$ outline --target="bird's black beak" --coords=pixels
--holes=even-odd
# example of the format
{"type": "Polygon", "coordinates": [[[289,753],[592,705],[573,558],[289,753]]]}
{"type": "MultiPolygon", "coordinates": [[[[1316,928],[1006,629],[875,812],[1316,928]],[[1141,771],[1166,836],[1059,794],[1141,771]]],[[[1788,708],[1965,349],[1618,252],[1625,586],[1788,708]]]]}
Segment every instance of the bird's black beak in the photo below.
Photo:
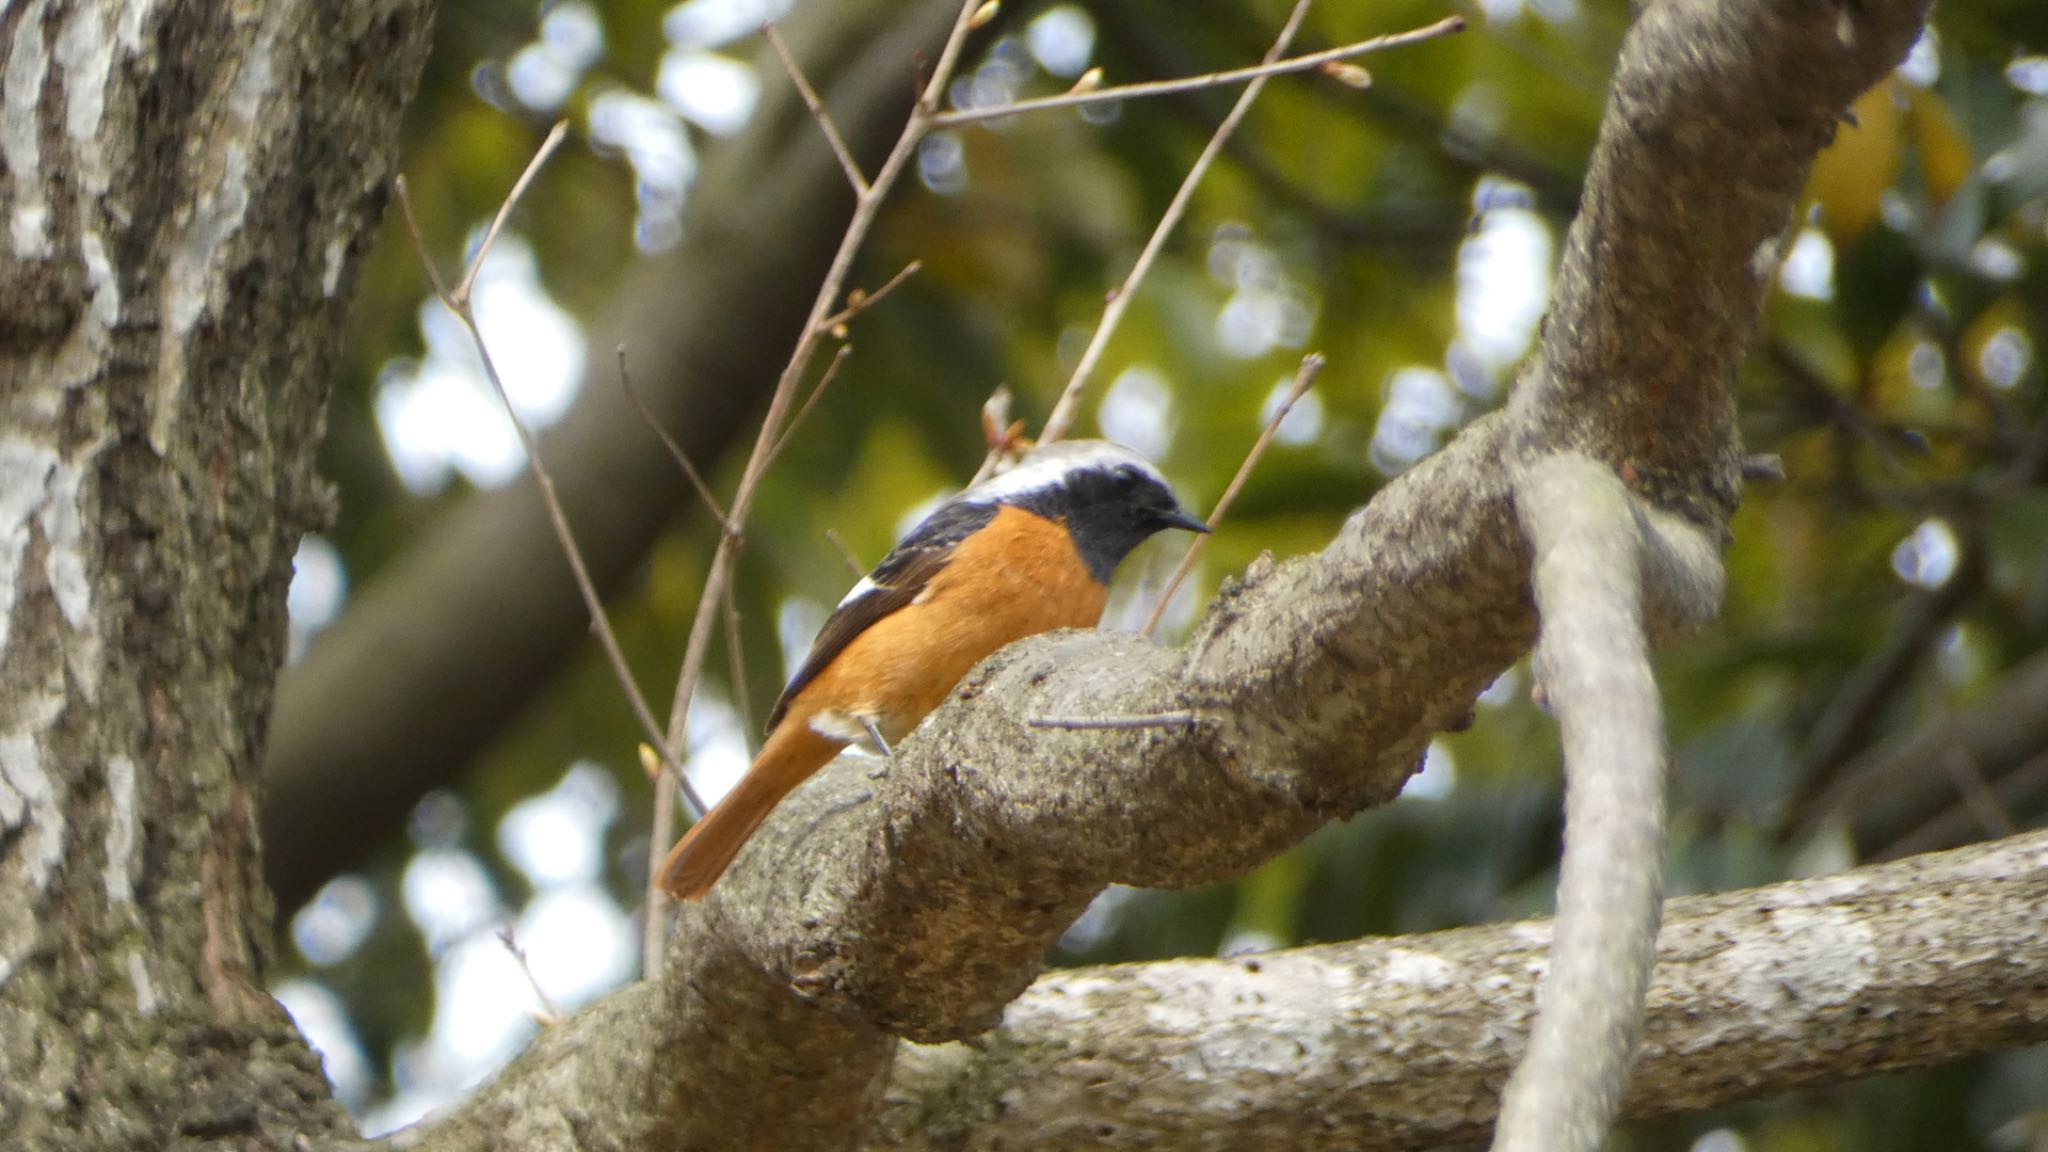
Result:
{"type": "Polygon", "coordinates": [[[1206,523],[1177,508],[1160,518],[1166,527],[1179,528],[1202,534],[1208,534],[1212,530],[1206,523]]]}

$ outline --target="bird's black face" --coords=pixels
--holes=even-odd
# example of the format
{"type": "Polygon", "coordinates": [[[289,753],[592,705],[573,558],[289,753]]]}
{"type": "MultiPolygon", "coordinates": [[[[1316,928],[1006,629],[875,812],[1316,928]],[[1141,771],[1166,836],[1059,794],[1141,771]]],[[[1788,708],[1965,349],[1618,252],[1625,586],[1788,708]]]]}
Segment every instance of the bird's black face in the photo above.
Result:
{"type": "Polygon", "coordinates": [[[1108,583],[1116,567],[1135,548],[1157,532],[1172,527],[1207,533],[1208,527],[1182,509],[1171,491],[1151,473],[1130,464],[1081,469],[1069,474],[1061,484],[1042,493],[1048,507],[1036,510],[1065,521],[1085,563],[1096,580],[1108,583]]]}

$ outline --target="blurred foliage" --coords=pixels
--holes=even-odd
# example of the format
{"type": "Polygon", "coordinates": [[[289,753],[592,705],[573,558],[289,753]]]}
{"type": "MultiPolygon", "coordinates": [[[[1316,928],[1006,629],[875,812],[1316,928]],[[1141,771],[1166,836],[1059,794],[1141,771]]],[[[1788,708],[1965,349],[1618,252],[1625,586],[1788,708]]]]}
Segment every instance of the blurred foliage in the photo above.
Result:
{"type": "MultiPolygon", "coordinates": [[[[1753,486],[1734,525],[1724,619],[1662,660],[1676,768],[1670,878],[1675,892],[1748,886],[1884,852],[1855,838],[1855,808],[1815,808],[1857,753],[1942,716],[2042,649],[2048,630],[2048,427],[2039,350],[2048,331],[2048,7],[2024,0],[1950,0],[1903,75],[1867,93],[1813,174],[1809,208],[1741,385],[1749,446],[1783,456],[1789,480],[1753,486]],[[1883,671],[1889,683],[1832,751],[1814,748],[1815,729],[1883,671]],[[1932,622],[1897,643],[1916,612],[1932,622]]],[[[1083,422],[1133,365],[1164,385],[1161,465],[1196,507],[1213,502],[1257,431],[1268,395],[1310,348],[1327,354],[1312,431],[1267,456],[1198,573],[1201,595],[1258,554],[1312,551],[1387,479],[1372,450],[1403,368],[1431,369],[1451,424],[1498,404],[1501,381],[1470,354],[1460,303],[1483,288],[1489,215],[1508,211],[1560,247],[1628,11],[1616,0],[1497,0],[1459,38],[1369,58],[1375,86],[1364,93],[1310,77],[1275,81],[1203,189],[1106,356],[1083,422]],[[1219,319],[1245,291],[1277,293],[1298,329],[1246,356],[1219,341],[1219,319]],[[1232,281],[1228,251],[1259,263],[1232,281]]],[[[872,286],[915,257],[924,271],[854,326],[857,351],[763,489],[738,580],[746,679],[717,648],[714,690],[746,695],[750,735],[781,684],[780,614],[791,598],[829,606],[853,578],[825,530],[870,564],[889,547],[905,513],[960,482],[980,458],[978,407],[1000,381],[1033,427],[1050,405],[1114,283],[1233,95],[1215,92],[1116,108],[1109,116],[1043,115],[962,133],[957,192],[906,185],[891,204],[854,278],[872,286]]],[[[1137,959],[1441,928],[1547,911],[1561,829],[1556,739],[1519,670],[1485,699],[1473,729],[1440,740],[1432,792],[1327,829],[1243,881],[1190,893],[1115,893],[1069,938],[1058,963],[1137,959]]],[[[1838,1150],[2042,1148],[2048,1077],[2035,1050],[1634,1129],[1616,1147],[1838,1150]]],[[[404,165],[429,238],[446,259],[496,206],[555,113],[521,107],[505,86],[505,64],[534,40],[546,9],[460,0],[445,5],[435,53],[411,118],[404,165]]],[[[578,131],[513,224],[536,253],[547,293],[577,317],[599,316],[635,252],[636,174],[615,150],[591,147],[585,117],[603,92],[652,90],[667,3],[599,0],[602,50],[564,101],[578,131]]],[[[322,462],[344,495],[333,537],[358,587],[468,490],[415,495],[397,481],[374,417],[384,366],[421,355],[422,278],[393,218],[363,278],[322,462]]],[[[500,816],[584,759],[616,775],[625,810],[609,831],[605,882],[623,907],[637,907],[649,805],[621,696],[593,649],[466,776],[459,836],[515,909],[531,890],[493,838],[500,816]]],[[[365,944],[342,962],[303,971],[340,992],[378,1077],[432,1013],[430,956],[396,892],[417,838],[396,830],[367,872],[381,909],[365,944]]],[[[1086,4],[1109,82],[1214,70],[1258,57],[1286,10],[1278,0],[1201,4],[1086,4]]],[[[698,516],[679,521],[614,619],[656,708],[665,703],[714,533],[698,516]]],[[[1316,48],[1432,21],[1441,7],[1401,1],[1317,7],[1299,42],[1316,48]]],[[[1059,91],[1071,81],[1039,72],[1023,46],[1045,4],[1007,4],[981,61],[1005,61],[1023,95],[1059,91]]],[[[1143,610],[1174,557],[1159,546],[1128,567],[1113,624],[1143,610]]],[[[2042,822],[2040,799],[2002,814],[2018,828],[2042,822]]],[[[714,50],[750,62],[758,46],[745,39],[714,50]]],[[[728,491],[740,462],[729,456],[713,472],[728,491]]]]}

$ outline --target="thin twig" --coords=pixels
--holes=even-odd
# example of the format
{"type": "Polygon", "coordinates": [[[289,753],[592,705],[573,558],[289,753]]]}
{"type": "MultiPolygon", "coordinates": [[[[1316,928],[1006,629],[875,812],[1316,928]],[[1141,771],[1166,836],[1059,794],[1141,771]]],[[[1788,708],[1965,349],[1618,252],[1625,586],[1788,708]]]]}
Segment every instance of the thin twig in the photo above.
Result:
{"type": "Polygon", "coordinates": [[[827,527],[824,531],[824,536],[837,550],[856,578],[864,578],[868,571],[863,567],[854,553],[835,529],[827,527]]]}
{"type": "MultiPolygon", "coordinates": [[[[664,752],[663,760],[668,770],[663,779],[671,779],[698,812],[704,810],[703,803],[690,784],[676,755],[668,752],[657,723],[632,674],[579,549],[550,475],[541,457],[537,439],[519,415],[497,371],[469,301],[449,294],[432,260],[413,211],[405,181],[400,177],[393,184],[417,255],[437,295],[469,332],[488,382],[500,400],[522,444],[545,509],[611,669],[649,739],[664,752]]],[[[535,168],[531,164],[500,210],[500,220],[509,213],[513,201],[529,182],[535,168]]],[[[560,133],[552,133],[540,156],[544,157],[560,133]]],[[[480,265],[483,248],[471,270],[480,265]]]]}
{"type": "Polygon", "coordinates": [[[487,256],[507,221],[514,207],[524,195],[531,182],[566,136],[569,125],[567,119],[556,123],[536,151],[504,200],[466,269],[464,275],[453,296],[454,302],[464,308],[468,307],[473,283],[487,256]]]}
{"type": "Polygon", "coordinates": [[[621,389],[646,426],[653,431],[695,490],[716,522],[724,528],[729,526],[726,514],[709,486],[691,462],[682,448],[668,433],[641,397],[631,381],[625,345],[621,344],[617,348],[621,389]]]}
{"type": "Polygon", "coordinates": [[[951,110],[936,117],[933,126],[943,129],[1038,111],[1069,108],[1202,90],[1310,70],[1378,50],[1416,43],[1465,30],[1465,17],[1454,15],[1422,28],[1386,35],[1285,60],[1272,55],[1259,65],[1177,79],[1136,83],[1023,100],[989,107],[951,110]]]}
{"type": "Polygon", "coordinates": [[[1013,422],[1010,417],[1013,394],[1007,385],[999,383],[984,402],[980,412],[985,445],[992,453],[1006,449],[1015,435],[1022,433],[1012,431],[1022,422],[1013,422]]]}
{"type": "MultiPolygon", "coordinates": [[[[1162,248],[1167,237],[1177,225],[1200,182],[1264,87],[1265,76],[1252,78],[1188,172],[1123,282],[1110,295],[1099,323],[1037,439],[1040,444],[1054,443],[1065,435],[1077,415],[1081,393],[1130,302],[1162,248]]],[[[1298,0],[1264,60],[1269,64],[1282,57],[1305,17],[1311,0],[1298,0]]],[[[995,458],[992,453],[977,480],[992,470],[995,458]]]]}
{"type": "MultiPolygon", "coordinates": [[[[1209,515],[1207,522],[1212,531],[1219,526],[1239,492],[1293,407],[1310,388],[1324,366],[1325,359],[1319,352],[1303,356],[1291,387],[1267,422],[1209,515]]],[[[1211,537],[1197,534],[1167,582],[1140,630],[1140,634],[1149,637],[1157,626],[1171,600],[1194,566],[1211,537]]]]}
{"type": "Polygon", "coordinates": [[[2011,836],[2016,830],[2015,822],[1999,801],[1978,763],[1962,740],[1952,743],[1942,756],[1943,766],[1954,783],[1961,799],[1970,813],[1989,837],[2011,836]]]}
{"type": "Polygon", "coordinates": [[[848,302],[840,311],[826,318],[822,325],[835,336],[840,327],[878,303],[922,268],[922,261],[914,259],[871,293],[856,289],[849,293],[848,302]]]}
{"type": "MultiPolygon", "coordinates": [[[[1977,834],[1989,828],[1983,816],[1966,795],[1915,824],[1910,830],[1865,855],[1869,861],[1889,860],[1967,843],[1977,834]]],[[[2002,769],[1996,782],[1985,781],[1991,803],[2001,815],[2021,804],[2034,805],[2048,790],[2048,755],[2036,755],[2015,766],[2002,769]]]]}
{"type": "Polygon", "coordinates": [[[1129,730],[1174,727],[1190,727],[1200,723],[1201,718],[1190,712],[1181,711],[1144,715],[1121,715],[1097,717],[1033,717],[1026,720],[1027,725],[1034,728],[1068,730],[1129,730]]]}
{"type": "Polygon", "coordinates": [[[1868,789],[1853,775],[1843,776],[1857,764],[1856,755],[1869,745],[1880,720],[1898,700],[1929,653],[1948,631],[1951,622],[1984,594],[1989,575],[1988,548],[1976,517],[1955,517],[1951,522],[1958,531],[1960,548],[1955,569],[1941,586],[1907,593],[1883,643],[1851,670],[1811,727],[1799,785],[1787,805],[1788,819],[1780,832],[1788,834],[1860,802],[1868,789]]]}
{"type": "Polygon", "coordinates": [[[436,297],[452,308],[452,295],[441,277],[438,267],[428,253],[422,230],[415,215],[409,195],[408,183],[402,173],[394,177],[394,191],[400,205],[402,216],[423,270],[436,297]]]}
{"type": "Polygon", "coordinates": [[[770,450],[768,460],[770,464],[781,454],[823,394],[852,350],[852,344],[842,344],[814,387],[788,423],[783,435],[770,450]]]}
{"type": "Polygon", "coordinates": [[[743,740],[755,731],[750,704],[740,617],[734,585],[728,583],[724,600],[725,643],[728,660],[728,677],[733,706],[738,717],[743,740]]]}
{"type": "Polygon", "coordinates": [[[541,1006],[541,1018],[544,1023],[551,1025],[558,1023],[562,1018],[559,1010],[547,993],[532,970],[526,952],[517,942],[513,926],[508,922],[499,929],[497,937],[517,963],[541,1006]]]}
{"type": "Polygon", "coordinates": [[[856,195],[865,195],[869,190],[869,183],[815,90],[805,76],[772,21],[761,23],[760,30],[777,56],[812,116],[816,120],[856,195]]]}
{"type": "MultiPolygon", "coordinates": [[[[866,188],[856,192],[853,212],[796,343],[780,376],[728,509],[728,523],[743,530],[757,488],[775,447],[786,434],[785,424],[804,372],[829,328],[824,324],[841,295],[854,258],[887,195],[929,131],[940,98],[960,58],[977,4],[965,3],[893,149],[866,188]]],[[[667,747],[676,749],[682,746],[690,701],[700,678],[713,629],[712,622],[730,578],[739,534],[731,530],[723,535],[705,577],[670,709],[667,747]]],[[[658,873],[663,854],[674,838],[675,785],[666,774],[657,782],[647,886],[647,918],[643,943],[643,974],[653,978],[660,970],[665,938],[662,918],[669,899],[660,886],[658,873]]]]}
{"type": "MultiPolygon", "coordinates": [[[[630,704],[647,735],[659,743],[661,731],[632,674],[573,535],[552,478],[542,462],[537,438],[519,417],[490,356],[473,314],[465,307],[457,314],[469,331],[488,378],[519,435],[550,520],[592,620],[592,625],[615,675],[626,692],[630,704]]],[[[708,808],[689,780],[678,755],[669,752],[662,757],[668,771],[665,778],[673,778],[693,810],[700,813],[708,808]]]]}

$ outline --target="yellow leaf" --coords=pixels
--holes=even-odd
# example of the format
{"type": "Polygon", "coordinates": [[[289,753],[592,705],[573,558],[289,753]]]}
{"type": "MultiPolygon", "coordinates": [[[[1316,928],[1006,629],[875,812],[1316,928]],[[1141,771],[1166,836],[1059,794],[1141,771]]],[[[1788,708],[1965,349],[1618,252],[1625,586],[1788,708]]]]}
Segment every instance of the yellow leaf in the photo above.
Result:
{"type": "Polygon", "coordinates": [[[1819,207],[1819,223],[1838,250],[1849,248],[1879,216],[1882,194],[1894,183],[1898,171],[1902,117],[1889,80],[1869,89],[1851,106],[1856,122],[1840,124],[1835,139],[1816,159],[1808,184],[1808,195],[1819,207]]]}
{"type": "Polygon", "coordinates": [[[1971,174],[1973,167],[1970,145],[1938,94],[1928,89],[1914,88],[1911,95],[1911,126],[1919,152],[1923,177],[1930,202],[1935,208],[1942,207],[1971,174]]]}

